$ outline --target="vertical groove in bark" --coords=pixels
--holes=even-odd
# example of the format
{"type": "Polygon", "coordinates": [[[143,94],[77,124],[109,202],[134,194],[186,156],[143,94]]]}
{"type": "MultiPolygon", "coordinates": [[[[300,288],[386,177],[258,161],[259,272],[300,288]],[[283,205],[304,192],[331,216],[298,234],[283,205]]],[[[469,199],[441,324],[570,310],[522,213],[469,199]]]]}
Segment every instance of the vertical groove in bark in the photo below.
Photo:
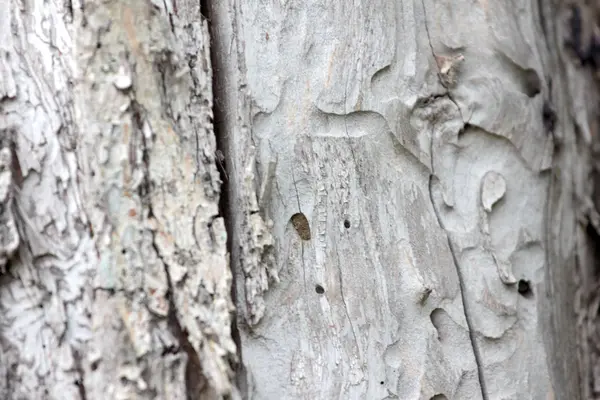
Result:
{"type": "Polygon", "coordinates": [[[229,215],[232,222],[230,232],[232,236],[231,257],[238,280],[236,289],[238,320],[238,327],[242,324],[251,326],[259,324],[266,311],[264,298],[269,289],[278,280],[273,251],[273,240],[270,230],[270,222],[262,203],[265,190],[269,185],[270,176],[257,158],[257,149],[251,135],[252,125],[251,121],[253,108],[247,85],[244,43],[240,39],[238,32],[242,26],[243,5],[232,2],[211,2],[211,16],[214,37],[220,36],[214,43],[216,56],[215,63],[220,75],[227,78],[220,82],[219,96],[220,108],[227,111],[219,122],[222,132],[227,132],[221,138],[227,158],[229,215]]]}
{"type": "MultiPolygon", "coordinates": [[[[470,309],[469,300],[466,293],[466,284],[461,267],[450,236],[446,230],[442,217],[436,207],[436,203],[434,199],[432,183],[435,178],[435,168],[432,160],[431,167],[432,173],[429,180],[429,199],[434,210],[439,226],[445,231],[449,250],[452,256],[453,264],[455,268],[458,279],[465,320],[467,327],[469,338],[477,369],[477,373],[482,400],[487,400],[488,396],[485,383],[484,365],[477,341],[470,309]]],[[[444,82],[441,77],[443,76],[438,63],[438,78],[440,83],[446,90],[445,96],[449,98],[456,107],[461,121],[464,121],[460,108],[451,95],[448,85],[456,82],[444,82]]],[[[428,25],[427,9],[425,4],[425,0],[421,0],[424,13],[425,28],[429,45],[431,51],[431,55],[437,62],[438,58],[436,54],[432,43],[428,25]]],[[[434,154],[434,145],[435,141],[431,140],[430,156],[434,154]]],[[[432,130],[431,137],[435,137],[435,133],[432,130]]],[[[450,66],[450,68],[458,68],[458,66],[450,66]]]]}
{"type": "MultiPolygon", "coordinates": [[[[455,269],[458,277],[460,288],[460,293],[463,305],[465,319],[468,331],[469,338],[475,361],[477,368],[477,373],[482,400],[487,400],[488,398],[485,382],[485,377],[483,371],[484,366],[476,339],[476,335],[470,313],[470,309],[466,295],[465,281],[461,271],[459,261],[456,254],[449,236],[447,234],[448,247],[451,253],[455,269]]],[[[430,178],[430,201],[436,213],[440,227],[445,230],[443,222],[436,208],[436,205],[433,196],[432,183],[435,176],[433,173],[430,178]]]]}
{"type": "Polygon", "coordinates": [[[575,141],[572,145],[582,156],[585,161],[584,167],[574,169],[575,193],[575,205],[578,209],[579,224],[576,228],[577,246],[577,257],[574,261],[576,294],[573,304],[577,316],[579,376],[582,395],[584,399],[600,399],[600,312],[600,176],[599,172],[600,142],[600,88],[599,79],[600,61],[598,47],[600,40],[598,33],[600,6],[598,1],[574,1],[561,4],[560,12],[559,39],[559,48],[568,80],[568,96],[575,100],[570,108],[575,141]]]}
{"type": "MultiPolygon", "coordinates": [[[[234,109],[224,107],[229,102],[226,90],[228,79],[234,79],[226,74],[225,61],[227,55],[223,50],[227,44],[217,25],[212,23],[213,18],[218,19],[220,15],[216,15],[212,0],[201,0],[200,7],[207,20],[211,43],[210,50],[210,55],[212,71],[213,115],[213,127],[216,140],[217,156],[217,164],[222,182],[219,206],[219,211],[224,220],[225,226],[228,233],[227,242],[228,256],[233,277],[232,281],[231,296],[234,304],[238,303],[238,288],[233,267],[238,264],[231,261],[232,254],[237,254],[237,251],[232,252],[234,222],[229,199],[230,192],[229,185],[229,174],[228,169],[232,167],[228,141],[235,136],[228,128],[227,120],[234,109]]],[[[243,374],[243,356],[240,336],[237,324],[239,313],[236,306],[232,320],[232,338],[236,345],[237,360],[235,364],[236,374],[236,384],[241,393],[245,393],[244,380],[240,379],[243,374]]]]}

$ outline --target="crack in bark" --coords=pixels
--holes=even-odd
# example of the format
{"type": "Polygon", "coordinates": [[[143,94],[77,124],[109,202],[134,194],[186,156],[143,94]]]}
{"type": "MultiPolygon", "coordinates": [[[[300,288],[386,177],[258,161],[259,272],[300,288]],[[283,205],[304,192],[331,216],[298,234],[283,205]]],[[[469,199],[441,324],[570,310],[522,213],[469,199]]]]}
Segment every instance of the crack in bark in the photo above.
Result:
{"type": "Polygon", "coordinates": [[[169,303],[169,310],[167,316],[168,325],[172,333],[179,340],[179,348],[167,348],[163,351],[163,355],[167,353],[177,353],[182,350],[187,354],[187,360],[185,376],[186,390],[187,400],[201,400],[201,389],[206,385],[206,378],[203,373],[198,354],[188,339],[188,333],[181,325],[176,314],[176,305],[174,299],[175,291],[169,271],[169,266],[167,262],[161,254],[155,240],[156,232],[153,232],[152,247],[163,264],[167,282],[167,291],[165,296],[169,303]]]}
{"type": "Polygon", "coordinates": [[[339,277],[340,293],[341,299],[344,306],[345,313],[348,320],[350,324],[355,343],[357,348],[358,355],[362,360],[361,350],[359,342],[356,333],[355,327],[349,313],[348,306],[345,298],[343,284],[342,267],[340,262],[341,258],[340,259],[339,251],[336,246],[338,273],[339,277]]]}
{"type": "Polygon", "coordinates": [[[171,30],[172,33],[175,33],[175,28],[172,14],[169,10],[167,2],[167,0],[163,0],[163,4],[165,12],[165,15],[166,13],[168,17],[171,30]]]}
{"type": "MultiPolygon", "coordinates": [[[[429,180],[429,194],[431,203],[439,225],[443,229],[447,239],[448,245],[453,261],[458,278],[465,319],[467,326],[469,338],[473,352],[477,369],[478,379],[483,400],[488,400],[487,390],[486,388],[483,370],[483,362],[477,344],[470,311],[465,292],[465,283],[457,256],[452,242],[447,230],[444,226],[442,219],[435,205],[432,188],[433,180],[435,176],[435,172],[433,163],[434,133],[432,128],[430,143],[431,174],[429,180]]],[[[427,14],[425,0],[421,0],[424,16],[424,23],[429,45],[434,61],[436,61],[436,56],[431,39],[427,18],[427,14]]],[[[455,105],[463,123],[466,124],[460,108],[456,102],[452,97],[449,89],[443,82],[438,73],[438,79],[440,83],[446,90],[445,96],[455,105]]],[[[436,63],[439,73],[439,67],[436,63]]]]}
{"type": "Polygon", "coordinates": [[[432,191],[432,187],[434,176],[432,172],[429,181],[429,190],[430,200],[439,225],[444,231],[447,239],[448,245],[453,261],[458,278],[465,319],[466,321],[469,337],[475,360],[477,369],[479,382],[483,400],[488,400],[487,392],[483,372],[483,365],[480,352],[476,342],[475,333],[472,326],[471,316],[465,292],[465,285],[464,280],[458,259],[453,245],[449,235],[445,228],[434,202],[432,191]]]}
{"type": "Polygon", "coordinates": [[[65,0],[63,5],[65,9],[66,15],[68,16],[69,20],[69,22],[72,22],[74,18],[74,11],[73,7],[72,0],[65,0]]]}
{"type": "MultiPolygon", "coordinates": [[[[212,93],[213,97],[212,106],[212,116],[211,123],[215,137],[216,149],[215,156],[221,181],[218,207],[219,213],[223,220],[227,236],[226,245],[228,261],[232,276],[230,293],[234,307],[231,320],[231,336],[236,348],[236,360],[230,360],[230,364],[236,375],[236,385],[242,393],[246,390],[245,371],[241,348],[241,336],[237,322],[238,313],[237,304],[237,281],[233,263],[231,259],[232,249],[233,223],[230,211],[229,186],[229,179],[227,171],[229,154],[227,143],[227,132],[222,132],[223,125],[214,121],[224,121],[227,110],[223,109],[224,102],[220,101],[225,91],[223,82],[228,78],[217,73],[220,69],[218,65],[219,58],[216,50],[218,46],[214,43],[221,40],[211,22],[213,12],[211,0],[199,0],[200,14],[207,24],[210,39],[208,47],[210,59],[212,93]]],[[[196,145],[197,159],[200,152],[198,137],[196,134],[196,145]]]]}
{"type": "Polygon", "coordinates": [[[433,47],[429,30],[427,19],[427,13],[425,4],[425,0],[421,0],[423,9],[424,17],[424,24],[429,45],[432,56],[436,64],[438,71],[438,80],[442,86],[446,89],[446,93],[442,96],[446,96],[449,100],[453,102],[457,108],[459,114],[463,123],[468,123],[468,121],[465,121],[462,112],[461,108],[459,107],[457,103],[452,96],[449,88],[440,77],[440,73],[439,66],[437,63],[436,57],[437,57],[433,47]]]}
{"type": "Polygon", "coordinates": [[[79,374],[80,378],[73,383],[78,387],[79,394],[81,400],[87,400],[87,396],[85,384],[85,372],[82,366],[82,358],[80,352],[73,348],[73,355],[75,367],[76,372],[79,374]]]}

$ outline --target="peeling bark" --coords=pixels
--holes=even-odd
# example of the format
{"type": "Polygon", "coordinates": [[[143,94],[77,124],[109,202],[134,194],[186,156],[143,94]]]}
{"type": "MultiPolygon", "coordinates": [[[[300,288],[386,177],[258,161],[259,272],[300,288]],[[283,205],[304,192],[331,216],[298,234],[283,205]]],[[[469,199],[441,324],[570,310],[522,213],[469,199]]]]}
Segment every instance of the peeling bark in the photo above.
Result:
{"type": "Polygon", "coordinates": [[[0,383],[0,398],[79,399],[220,399],[237,397],[231,365],[235,360],[235,345],[231,337],[231,282],[224,224],[218,210],[220,181],[215,164],[216,145],[212,125],[212,87],[207,25],[200,13],[199,4],[190,2],[114,1],[35,1],[29,2],[7,1],[0,11],[0,132],[13,132],[14,155],[3,136],[0,148],[0,192],[3,222],[16,219],[21,241],[9,223],[3,226],[0,254],[9,263],[0,288],[2,379],[0,383]],[[10,168],[11,156],[16,157],[21,178],[10,168]]]}

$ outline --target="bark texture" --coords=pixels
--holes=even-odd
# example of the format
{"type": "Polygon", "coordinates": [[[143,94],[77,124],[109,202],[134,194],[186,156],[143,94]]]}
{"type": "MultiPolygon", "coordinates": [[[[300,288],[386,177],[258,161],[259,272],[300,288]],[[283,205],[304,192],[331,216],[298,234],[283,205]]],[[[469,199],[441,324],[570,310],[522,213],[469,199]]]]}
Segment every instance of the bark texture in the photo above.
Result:
{"type": "MultiPolygon", "coordinates": [[[[0,398],[5,399],[504,399],[588,399],[598,395],[596,322],[598,305],[596,245],[600,221],[594,201],[593,148],[598,136],[598,95],[592,69],[572,63],[573,55],[563,49],[569,7],[553,1],[321,0],[279,2],[222,0],[201,4],[187,0],[0,0],[0,398]],[[215,163],[226,163],[231,259],[227,253],[225,222],[219,212],[220,178],[215,163]],[[232,280],[229,258],[234,269],[237,330],[232,332],[232,280]],[[214,60],[209,57],[208,24],[201,12],[210,12],[214,60]],[[212,72],[216,80],[216,121],[213,129],[212,72]],[[226,160],[216,157],[215,129],[226,160]],[[236,377],[231,365],[241,360],[236,377]]],[[[590,65],[589,52],[574,54],[590,65]]]]}
{"type": "Polygon", "coordinates": [[[0,265],[7,268],[0,286],[0,397],[4,399],[220,399],[236,395],[230,363],[235,357],[235,346],[231,336],[231,280],[223,219],[218,214],[220,179],[215,164],[215,141],[212,125],[212,87],[207,26],[197,2],[119,1],[3,1],[0,7],[0,189],[2,229],[0,265]]]}
{"type": "Polygon", "coordinates": [[[577,319],[579,374],[582,398],[589,399],[600,399],[600,337],[598,332],[600,303],[600,276],[598,267],[600,238],[600,183],[599,176],[600,137],[598,129],[600,125],[598,82],[600,67],[600,37],[598,33],[600,9],[600,1],[575,1],[564,7],[562,15],[566,48],[562,56],[573,61],[565,65],[565,74],[571,96],[577,100],[573,106],[571,116],[578,134],[577,151],[584,156],[587,167],[579,171],[581,179],[577,180],[575,188],[577,195],[579,211],[579,223],[577,227],[576,292],[574,304],[577,314],[577,319]]]}
{"type": "Polygon", "coordinates": [[[578,242],[577,235],[581,204],[590,193],[585,184],[589,171],[589,129],[576,128],[585,122],[586,98],[579,90],[588,81],[582,72],[573,70],[561,48],[563,7],[551,2],[425,1],[275,2],[232,0],[212,3],[211,17],[222,122],[228,160],[233,264],[236,271],[238,317],[243,365],[240,371],[241,386],[249,399],[471,399],[577,399],[579,390],[573,298],[578,242]]]}

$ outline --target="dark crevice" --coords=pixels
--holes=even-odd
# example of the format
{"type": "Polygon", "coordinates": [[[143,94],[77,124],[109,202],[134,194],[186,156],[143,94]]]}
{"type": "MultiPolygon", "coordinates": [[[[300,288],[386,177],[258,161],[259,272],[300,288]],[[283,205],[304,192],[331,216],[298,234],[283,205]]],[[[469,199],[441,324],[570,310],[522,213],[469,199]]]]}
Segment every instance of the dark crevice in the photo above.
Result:
{"type": "MultiPolygon", "coordinates": [[[[542,112],[542,116],[544,127],[547,133],[554,137],[555,128],[557,123],[557,115],[555,110],[550,101],[544,101],[542,112]]],[[[551,89],[551,81],[549,81],[549,86],[551,89]]],[[[555,139],[555,145],[558,143],[555,139]]]]}
{"type": "MultiPolygon", "coordinates": [[[[597,71],[600,66],[600,34],[597,34],[597,26],[590,26],[590,22],[584,18],[584,15],[594,11],[590,9],[595,5],[586,5],[570,4],[569,6],[570,14],[568,22],[567,38],[564,42],[565,47],[569,50],[579,64],[584,67],[589,66],[593,71],[597,71]]],[[[594,19],[593,24],[597,23],[594,19]]]]}
{"type": "Polygon", "coordinates": [[[73,21],[74,14],[73,13],[74,9],[73,8],[72,0],[65,0],[64,5],[66,12],[67,17],[68,15],[68,21],[71,22],[73,21]]]}
{"type": "Polygon", "coordinates": [[[85,387],[85,374],[84,370],[82,366],[82,359],[81,355],[77,350],[73,350],[73,357],[74,361],[75,369],[79,377],[74,383],[77,386],[79,394],[81,400],[87,400],[87,395],[85,387]]]}
{"type": "MultiPolygon", "coordinates": [[[[209,0],[200,0],[200,13],[207,22],[210,38],[210,57],[212,73],[212,88],[213,98],[212,109],[213,113],[212,120],[216,143],[215,159],[221,182],[219,202],[219,214],[223,218],[227,236],[226,246],[229,258],[232,254],[232,246],[233,228],[229,194],[229,177],[227,171],[229,156],[227,137],[227,124],[214,121],[225,121],[227,112],[224,108],[226,95],[225,84],[227,78],[218,72],[225,69],[220,65],[225,62],[220,56],[217,50],[223,47],[219,41],[221,37],[217,34],[216,29],[211,22],[213,18],[213,2],[209,0]]],[[[232,272],[231,297],[234,305],[234,309],[231,321],[231,334],[236,347],[237,360],[232,360],[232,368],[236,374],[236,386],[244,394],[246,385],[241,342],[241,337],[237,323],[237,306],[238,302],[237,295],[236,263],[229,259],[232,272]]]]}
{"type": "Polygon", "coordinates": [[[163,4],[165,12],[166,13],[168,14],[169,21],[171,29],[171,32],[174,33],[175,31],[174,23],[173,20],[173,16],[171,12],[169,12],[168,6],[166,0],[163,0],[163,4]]]}
{"type": "Polygon", "coordinates": [[[548,30],[545,18],[542,10],[544,9],[544,0],[537,0],[538,15],[539,19],[540,27],[542,31],[544,37],[547,37],[547,32],[548,30]]]}
{"type": "MultiPolygon", "coordinates": [[[[594,260],[600,260],[600,235],[591,223],[588,223],[586,227],[587,240],[593,244],[590,247],[590,254],[592,254],[594,260]]],[[[588,273],[588,280],[592,280],[595,282],[600,281],[600,266],[598,263],[594,263],[593,266],[594,268],[590,269],[588,273]]]]}
{"type": "Polygon", "coordinates": [[[187,331],[181,325],[176,314],[176,305],[174,299],[174,293],[175,291],[169,271],[167,262],[163,259],[155,241],[155,233],[153,233],[153,239],[152,246],[157,255],[164,265],[167,282],[167,290],[166,297],[169,303],[169,311],[167,317],[168,325],[172,333],[178,340],[181,348],[173,347],[164,348],[163,354],[175,354],[182,350],[187,354],[187,363],[185,371],[186,389],[188,400],[199,400],[202,398],[201,393],[202,388],[206,385],[206,378],[203,379],[202,368],[198,355],[189,340],[187,331]]]}

